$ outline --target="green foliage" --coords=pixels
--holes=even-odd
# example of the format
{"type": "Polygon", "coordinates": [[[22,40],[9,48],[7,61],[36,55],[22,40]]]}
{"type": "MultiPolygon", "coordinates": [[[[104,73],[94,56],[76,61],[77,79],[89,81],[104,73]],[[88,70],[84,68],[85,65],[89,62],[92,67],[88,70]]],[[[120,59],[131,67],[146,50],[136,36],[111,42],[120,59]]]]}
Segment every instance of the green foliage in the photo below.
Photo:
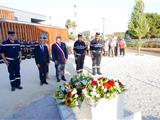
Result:
{"type": "Polygon", "coordinates": [[[143,11],[144,11],[144,5],[143,0],[136,0],[136,4],[132,13],[131,18],[131,19],[128,26],[129,30],[129,31],[133,36],[139,38],[137,39],[141,39],[141,38],[146,36],[146,34],[149,30],[149,26],[147,22],[147,20],[143,11]]]}
{"type": "Polygon", "coordinates": [[[68,30],[69,29],[72,27],[72,23],[71,19],[68,19],[65,24],[65,26],[68,30]]]}
{"type": "Polygon", "coordinates": [[[72,19],[68,19],[65,24],[65,26],[68,30],[69,32],[70,30],[69,35],[69,39],[71,40],[75,40],[76,36],[72,33],[76,30],[77,25],[76,22],[71,20],[72,19]],[[72,32],[70,31],[71,27],[73,31],[72,32]]]}
{"type": "Polygon", "coordinates": [[[148,37],[151,38],[160,37],[160,15],[159,15],[156,13],[146,13],[145,16],[146,14],[146,18],[150,28],[148,33],[147,34],[148,37]]]}

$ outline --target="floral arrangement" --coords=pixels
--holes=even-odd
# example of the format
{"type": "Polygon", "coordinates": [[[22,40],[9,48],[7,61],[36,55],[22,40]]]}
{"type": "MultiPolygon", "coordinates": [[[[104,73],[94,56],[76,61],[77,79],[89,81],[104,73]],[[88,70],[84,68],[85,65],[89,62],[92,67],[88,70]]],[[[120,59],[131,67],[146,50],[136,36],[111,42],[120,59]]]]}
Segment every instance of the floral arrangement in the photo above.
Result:
{"type": "Polygon", "coordinates": [[[81,74],[73,77],[71,79],[69,83],[65,83],[63,86],[59,86],[58,90],[55,93],[55,97],[59,99],[60,99],[61,102],[57,104],[65,105],[71,107],[76,107],[81,105],[84,99],[89,99],[96,103],[101,99],[103,98],[107,99],[111,99],[115,97],[126,90],[124,85],[118,80],[109,79],[105,77],[93,78],[92,76],[88,75],[81,74]]]}

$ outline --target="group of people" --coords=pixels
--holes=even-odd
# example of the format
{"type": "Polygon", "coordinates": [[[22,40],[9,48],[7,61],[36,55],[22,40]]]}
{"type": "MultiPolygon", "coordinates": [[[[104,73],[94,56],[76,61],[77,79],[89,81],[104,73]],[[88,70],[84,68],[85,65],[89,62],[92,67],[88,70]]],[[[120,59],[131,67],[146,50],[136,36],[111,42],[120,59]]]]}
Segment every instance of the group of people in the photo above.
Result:
{"type": "Polygon", "coordinates": [[[104,52],[104,56],[107,56],[116,57],[120,55],[121,57],[121,55],[124,56],[125,54],[125,50],[126,44],[124,40],[125,39],[123,39],[119,37],[117,38],[111,37],[106,40],[105,41],[104,52]]]}
{"type": "MultiPolygon", "coordinates": [[[[56,38],[56,42],[52,44],[51,49],[51,56],[49,50],[49,49],[46,43],[47,43],[48,39],[48,34],[46,33],[41,33],[39,43],[35,44],[33,49],[34,53],[35,62],[39,71],[40,85],[44,84],[48,85],[48,82],[46,81],[48,72],[49,72],[49,68],[50,60],[52,60],[55,64],[56,76],[57,82],[60,82],[60,80],[66,81],[65,74],[65,65],[67,62],[68,56],[68,52],[66,44],[62,42],[62,40],[61,36],[57,36],[56,38]]],[[[8,69],[10,82],[11,84],[11,91],[15,91],[17,89],[23,89],[21,85],[20,65],[22,58],[23,48],[22,44],[15,39],[15,31],[8,31],[8,39],[3,41],[1,46],[0,44],[0,53],[4,63],[6,64],[8,69]]],[[[94,38],[91,42],[90,40],[89,48],[90,54],[92,61],[92,74],[95,75],[97,74],[100,75],[102,74],[100,70],[100,65],[105,46],[106,45],[104,41],[100,39],[100,33],[96,33],[95,36],[95,40],[94,38]]],[[[87,46],[85,42],[84,43],[82,34],[78,34],[78,40],[76,40],[73,46],[74,55],[75,59],[76,69],[77,74],[82,73],[84,64],[85,57],[87,53],[87,46]]]]}
{"type": "MultiPolygon", "coordinates": [[[[21,45],[19,41],[15,39],[15,31],[8,31],[8,39],[3,41],[1,45],[0,46],[0,56],[2,57],[3,61],[7,66],[9,74],[9,76],[11,87],[11,91],[15,91],[17,89],[23,89],[23,87],[21,85],[20,65],[20,64],[22,60],[22,52],[21,45]]],[[[34,52],[35,62],[37,66],[39,71],[40,85],[47,84],[49,83],[46,81],[47,77],[48,69],[49,71],[50,56],[48,47],[46,44],[48,37],[46,33],[41,33],[40,37],[39,44],[35,45],[34,50],[34,52]]],[[[55,42],[52,46],[52,59],[55,63],[56,73],[57,81],[58,83],[61,79],[65,81],[66,81],[66,78],[64,76],[64,67],[68,57],[67,48],[65,44],[61,42],[61,38],[62,37],[58,36],[56,38],[56,44],[55,42]]]]}

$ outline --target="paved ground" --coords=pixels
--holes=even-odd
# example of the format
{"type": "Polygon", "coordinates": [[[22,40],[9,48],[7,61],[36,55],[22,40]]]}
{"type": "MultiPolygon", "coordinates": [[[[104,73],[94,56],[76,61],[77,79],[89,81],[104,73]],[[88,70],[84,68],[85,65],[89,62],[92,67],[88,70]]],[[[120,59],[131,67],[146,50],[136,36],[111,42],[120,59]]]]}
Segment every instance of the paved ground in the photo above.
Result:
{"type": "MultiPolygon", "coordinates": [[[[119,79],[123,81],[126,85],[128,89],[125,96],[125,110],[130,113],[140,111],[142,111],[143,119],[146,120],[160,120],[160,100],[159,102],[160,94],[160,57],[156,56],[146,55],[138,56],[134,53],[130,53],[123,57],[112,58],[104,57],[102,60],[102,73],[110,78],[119,79]]],[[[38,70],[35,65],[33,58],[32,60],[26,60],[22,62],[21,66],[22,82],[23,90],[16,90],[15,92],[11,92],[9,83],[7,70],[5,65],[3,64],[0,65],[0,96],[1,94],[0,101],[0,119],[17,119],[21,120],[26,119],[37,119],[41,120],[43,118],[50,119],[50,114],[52,118],[53,117],[51,114],[53,111],[53,116],[56,112],[56,117],[54,116],[55,119],[59,119],[59,115],[56,107],[51,105],[52,100],[54,104],[54,99],[51,97],[57,86],[58,86],[64,82],[57,83],[54,75],[55,75],[54,65],[55,64],[51,63],[50,68],[50,75],[49,73],[50,78],[48,81],[49,85],[40,86],[38,76],[38,70]]],[[[73,56],[70,56],[66,68],[66,76],[68,79],[75,74],[75,67],[74,60],[73,56]]],[[[86,57],[85,64],[85,69],[91,72],[91,61],[90,57],[86,57]]]]}
{"type": "Polygon", "coordinates": [[[59,120],[61,119],[59,115],[59,113],[57,109],[57,106],[56,106],[52,104],[56,102],[55,101],[52,96],[45,96],[45,97],[37,101],[30,104],[30,105],[25,108],[24,108],[16,113],[7,118],[6,120],[14,120],[12,119],[17,120],[59,120]]]}

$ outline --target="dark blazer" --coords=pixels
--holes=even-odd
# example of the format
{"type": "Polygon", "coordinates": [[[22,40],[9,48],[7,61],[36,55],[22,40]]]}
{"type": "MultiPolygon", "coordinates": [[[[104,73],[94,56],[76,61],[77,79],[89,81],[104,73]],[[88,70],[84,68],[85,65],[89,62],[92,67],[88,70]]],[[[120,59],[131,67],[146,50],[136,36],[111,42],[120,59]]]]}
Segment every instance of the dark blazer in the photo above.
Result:
{"type": "Polygon", "coordinates": [[[35,60],[36,64],[38,64],[49,63],[50,59],[48,47],[45,45],[44,46],[44,51],[41,50],[40,45],[39,45],[35,47],[35,53],[34,51],[35,55],[35,60]]]}
{"type": "MultiPolygon", "coordinates": [[[[52,47],[52,59],[53,61],[57,60],[58,62],[63,63],[65,62],[64,58],[62,57],[62,53],[60,51],[57,47],[56,44],[53,44],[52,47]]],[[[61,42],[61,45],[59,47],[63,50],[65,57],[65,59],[68,59],[68,51],[65,43],[61,42]]]]}

